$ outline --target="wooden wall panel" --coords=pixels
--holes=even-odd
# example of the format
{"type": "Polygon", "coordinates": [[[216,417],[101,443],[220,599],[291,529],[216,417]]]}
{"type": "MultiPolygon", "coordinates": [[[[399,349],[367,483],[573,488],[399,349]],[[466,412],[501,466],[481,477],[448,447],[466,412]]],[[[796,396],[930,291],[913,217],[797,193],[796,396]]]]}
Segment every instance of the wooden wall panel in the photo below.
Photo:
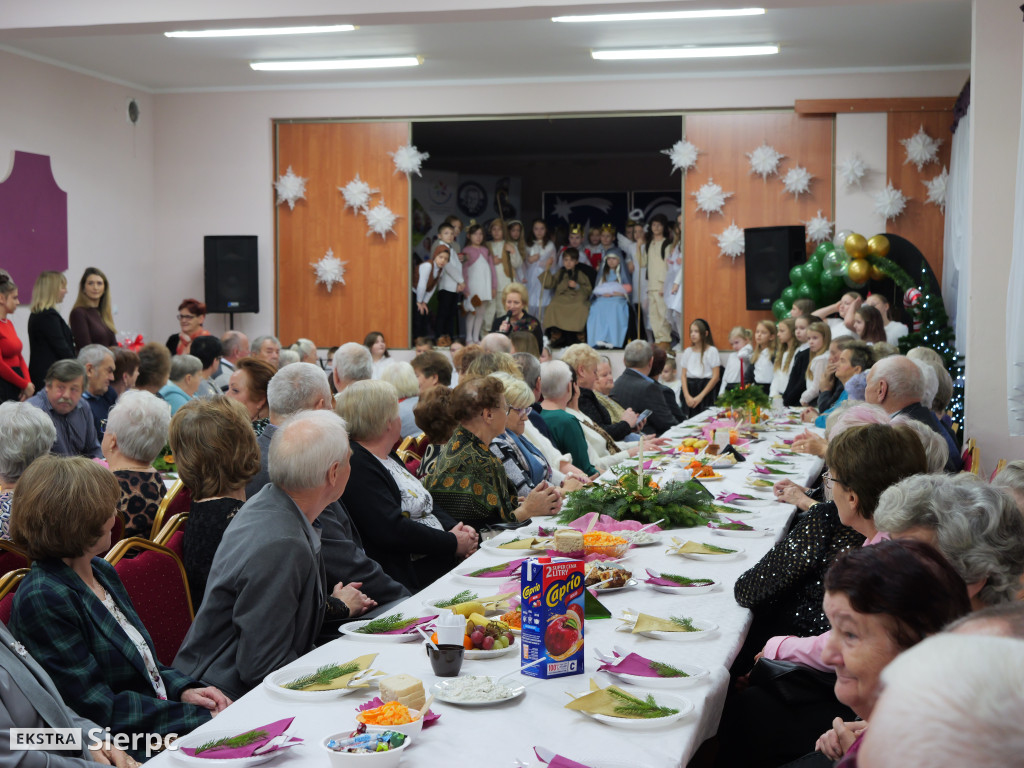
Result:
{"type": "Polygon", "coordinates": [[[687,325],[694,317],[703,317],[710,323],[718,348],[728,348],[728,331],[737,324],[753,329],[758,320],[772,317],[770,312],[746,311],[745,280],[745,258],[720,256],[716,236],[734,221],[739,228],[770,226],[797,225],[814,217],[819,209],[830,221],[833,217],[832,181],[834,116],[799,116],[793,113],[753,113],[749,114],[699,114],[686,117],[686,137],[701,150],[696,166],[688,172],[685,187],[683,340],[688,340],[687,325]],[[765,142],[784,155],[778,175],[765,179],[751,173],[746,155],[765,142]],[[726,200],[722,215],[698,212],[693,194],[710,178],[734,195],[726,200]],[[813,174],[809,193],[796,198],[784,190],[781,177],[798,164],[813,174]]]}
{"type": "MultiPolygon", "coordinates": [[[[951,126],[953,119],[951,110],[915,113],[890,113],[887,118],[887,179],[910,198],[902,215],[886,224],[886,231],[903,237],[915,245],[925,257],[941,285],[944,235],[944,213],[938,206],[926,202],[928,191],[924,182],[940,174],[943,168],[949,168],[952,135],[951,126]],[[923,126],[930,137],[942,140],[938,153],[938,163],[929,163],[920,172],[914,164],[906,162],[906,150],[899,140],[911,138],[923,126]]],[[[910,275],[916,280],[918,275],[910,275]]]]}
{"type": "Polygon", "coordinates": [[[284,173],[290,165],[298,176],[307,177],[306,199],[300,200],[292,211],[284,204],[276,208],[277,250],[276,332],[285,345],[305,336],[322,348],[361,339],[370,331],[381,331],[391,347],[409,347],[410,296],[409,183],[405,175],[396,173],[389,152],[410,141],[410,127],[407,122],[313,123],[281,123],[276,124],[277,140],[276,174],[284,173]],[[358,175],[381,193],[373,197],[374,203],[383,201],[399,218],[394,232],[384,239],[368,232],[364,217],[346,209],[339,189],[358,175]],[[311,263],[320,259],[329,248],[346,264],[345,285],[335,285],[330,293],[316,282],[311,263]]]}

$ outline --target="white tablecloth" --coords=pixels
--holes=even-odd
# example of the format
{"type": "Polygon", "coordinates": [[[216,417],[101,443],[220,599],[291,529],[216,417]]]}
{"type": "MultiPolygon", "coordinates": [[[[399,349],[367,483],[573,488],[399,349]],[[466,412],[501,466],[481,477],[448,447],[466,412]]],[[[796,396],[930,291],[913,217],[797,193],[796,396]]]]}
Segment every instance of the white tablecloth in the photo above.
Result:
{"type": "MultiPolygon", "coordinates": [[[[678,537],[746,551],[739,559],[719,563],[696,561],[666,553],[663,545],[635,548],[624,565],[640,578],[646,567],[688,576],[713,578],[722,585],[706,595],[678,597],[656,592],[644,585],[599,597],[615,617],[626,607],[661,616],[684,615],[716,623],[719,629],[703,639],[684,641],[664,641],[614,631],[618,620],[587,621],[585,628],[586,673],[548,681],[515,675],[528,689],[523,697],[495,706],[470,709],[437,702],[432,707],[442,718],[419,735],[403,758],[402,766],[456,766],[485,764],[503,768],[517,765],[516,760],[536,766],[531,747],[541,745],[594,768],[667,768],[686,765],[702,742],[717,732],[729,680],[728,669],[744,641],[751,619],[751,612],[735,604],[733,582],[765,554],[789,524],[794,507],[772,503],[752,508],[754,525],[773,528],[776,535],[759,538],[724,538],[703,527],[673,532],[678,537]],[[615,644],[658,659],[702,666],[711,672],[704,682],[688,688],[660,688],[653,691],[686,698],[696,706],[689,716],[661,730],[637,732],[604,725],[563,707],[569,700],[566,691],[585,692],[592,676],[603,686],[623,683],[604,673],[596,673],[595,647],[609,654],[615,644]]],[[[318,743],[328,735],[353,729],[356,706],[375,695],[376,688],[325,704],[308,704],[284,698],[259,686],[200,730],[245,729],[294,715],[291,732],[307,740],[303,746],[288,750],[271,764],[278,766],[327,766],[330,761],[318,743]]],[[[408,673],[422,680],[428,690],[438,680],[432,673],[422,642],[388,644],[342,637],[309,653],[291,666],[305,666],[347,661],[365,653],[379,653],[373,666],[389,673],[408,673]]],[[[742,484],[750,474],[754,459],[767,456],[776,437],[794,437],[798,428],[780,434],[766,433],[764,440],[751,444],[748,462],[723,471],[724,480],[706,483],[712,493],[751,491],[742,484]]],[[[427,615],[424,601],[448,597],[470,587],[483,596],[495,593],[497,585],[478,588],[450,574],[397,607],[408,615],[427,615]]],[[[519,657],[514,653],[491,660],[465,660],[461,674],[499,675],[519,667],[519,657]]],[[[821,470],[821,460],[811,457],[793,458],[794,480],[805,484],[821,470]]],[[[482,549],[463,565],[479,568],[513,558],[482,549]]],[[[681,425],[668,434],[693,434],[693,428],[681,425]]],[[[175,758],[164,753],[153,760],[157,766],[175,758]]],[[[668,474],[689,477],[678,468],[668,474]]],[[[645,689],[623,686],[640,694],[645,689]]]]}

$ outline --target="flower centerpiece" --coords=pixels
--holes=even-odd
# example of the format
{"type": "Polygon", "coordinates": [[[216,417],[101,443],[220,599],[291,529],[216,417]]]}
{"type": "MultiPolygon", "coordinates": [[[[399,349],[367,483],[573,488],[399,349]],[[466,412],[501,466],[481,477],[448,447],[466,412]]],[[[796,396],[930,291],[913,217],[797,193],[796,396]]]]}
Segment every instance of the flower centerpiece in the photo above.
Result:
{"type": "Polygon", "coordinates": [[[743,419],[752,423],[759,423],[763,417],[763,412],[769,410],[771,406],[769,397],[760,386],[753,384],[746,384],[723,393],[716,401],[716,406],[725,409],[727,418],[743,419]]]}

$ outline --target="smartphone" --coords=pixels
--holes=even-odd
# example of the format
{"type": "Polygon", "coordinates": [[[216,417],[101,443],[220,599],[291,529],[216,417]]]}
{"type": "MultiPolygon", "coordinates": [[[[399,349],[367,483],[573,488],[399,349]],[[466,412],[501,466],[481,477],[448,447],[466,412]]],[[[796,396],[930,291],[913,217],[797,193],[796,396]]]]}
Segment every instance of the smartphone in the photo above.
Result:
{"type": "Polygon", "coordinates": [[[637,429],[641,426],[651,414],[653,410],[647,409],[637,416],[637,429]]]}

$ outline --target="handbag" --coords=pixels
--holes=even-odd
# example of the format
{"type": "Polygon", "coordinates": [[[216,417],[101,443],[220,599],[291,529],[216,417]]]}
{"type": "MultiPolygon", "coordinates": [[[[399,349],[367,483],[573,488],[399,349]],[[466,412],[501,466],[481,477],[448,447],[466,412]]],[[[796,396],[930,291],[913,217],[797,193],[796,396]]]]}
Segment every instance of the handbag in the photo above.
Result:
{"type": "Polygon", "coordinates": [[[795,662],[762,658],[757,661],[750,674],[749,681],[750,685],[772,692],[787,704],[807,704],[819,701],[835,701],[834,689],[836,678],[835,673],[817,670],[795,662]]]}

